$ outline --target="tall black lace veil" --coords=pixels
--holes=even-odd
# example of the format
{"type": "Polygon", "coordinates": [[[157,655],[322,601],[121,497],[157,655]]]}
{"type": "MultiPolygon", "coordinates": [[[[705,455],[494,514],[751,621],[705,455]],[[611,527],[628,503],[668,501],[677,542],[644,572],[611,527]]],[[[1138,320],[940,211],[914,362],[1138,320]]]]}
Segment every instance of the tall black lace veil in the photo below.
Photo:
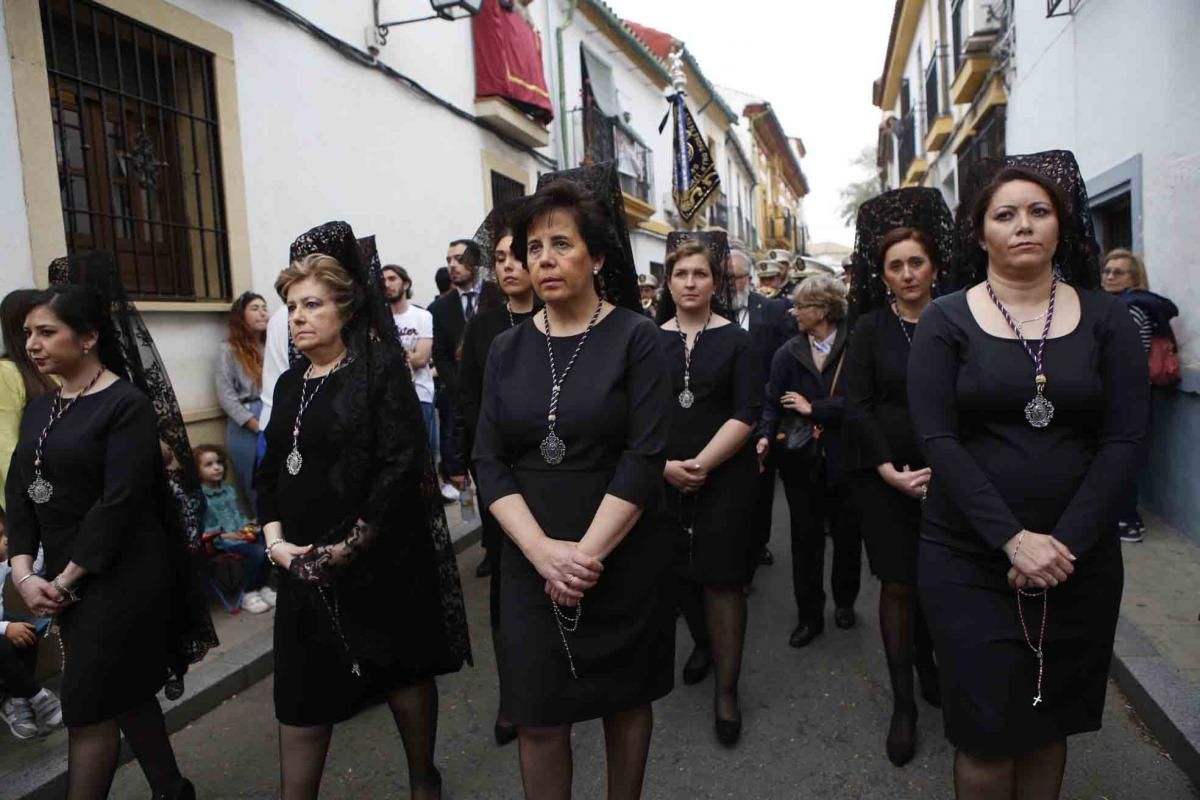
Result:
{"type": "Polygon", "coordinates": [[[128,298],[113,255],[100,252],[82,252],[53,261],[49,268],[50,283],[82,285],[98,293],[109,310],[110,329],[100,334],[111,343],[101,347],[100,356],[105,367],[134,385],[151,400],[156,414],[159,437],[174,456],[178,469],[169,477],[164,469],[159,485],[164,520],[171,543],[172,568],[176,572],[169,629],[169,667],[175,680],[181,680],[189,665],[199,660],[218,643],[205,598],[188,557],[189,547],[199,540],[202,522],[199,510],[200,487],[182,414],[167,371],[141,315],[128,298]],[[172,491],[172,480],[179,485],[181,492],[172,491]]]}
{"type": "Polygon", "coordinates": [[[917,228],[929,238],[934,252],[928,254],[937,267],[939,284],[957,259],[958,241],[954,220],[940,191],[936,188],[913,187],[888,191],[861,204],[857,215],[855,244],[851,259],[850,318],[854,319],[863,314],[886,305],[887,289],[882,277],[882,261],[881,242],[888,233],[899,227],[917,228]]]}
{"type": "Polygon", "coordinates": [[[1058,245],[1053,260],[1054,268],[1063,280],[1077,288],[1094,289],[1099,285],[1099,247],[1096,241],[1086,186],[1074,154],[1066,150],[1052,150],[1037,153],[985,159],[978,162],[971,169],[958,207],[957,222],[962,256],[954,262],[950,288],[966,288],[982,281],[986,276],[988,260],[975,235],[971,215],[976,199],[998,174],[1006,168],[1017,167],[1039,175],[1059,188],[1065,206],[1059,220],[1060,232],[1058,245]]]}
{"type": "MultiPolygon", "coordinates": [[[[336,463],[330,466],[330,482],[345,496],[365,492],[364,507],[356,514],[373,529],[367,554],[356,564],[351,602],[378,623],[382,608],[400,616],[409,610],[397,607],[395,580],[404,559],[413,558],[413,537],[425,537],[432,552],[446,640],[454,657],[470,662],[471,656],[461,584],[419,404],[407,362],[384,291],[377,259],[370,259],[346,222],[333,221],[312,229],[293,241],[289,254],[293,261],[316,252],[336,258],[353,278],[355,286],[352,314],[342,329],[343,339],[353,360],[343,369],[349,390],[339,394],[334,407],[336,431],[344,445],[336,463]]],[[[412,644],[374,634],[378,630],[359,623],[363,615],[346,613],[342,623],[353,654],[385,665],[395,660],[399,649],[412,644]]],[[[328,531],[324,544],[346,540],[357,519],[348,519],[336,530],[328,531]]]]}
{"type": "MultiPolygon", "coordinates": [[[[731,250],[726,232],[722,231],[705,231],[675,230],[668,234],[666,245],[666,253],[668,257],[684,244],[690,242],[697,242],[707,249],[710,263],[714,270],[715,291],[712,300],[712,313],[730,318],[732,314],[734,290],[730,272],[731,250]]],[[[676,307],[668,285],[665,285],[659,296],[656,321],[661,325],[673,318],[676,314],[676,307]]],[[[669,276],[664,274],[664,285],[669,283],[669,276]]]]}
{"type": "Polygon", "coordinates": [[[610,161],[541,175],[538,182],[538,190],[554,180],[564,180],[572,182],[601,203],[608,213],[612,236],[599,277],[603,299],[641,314],[642,310],[636,270],[624,207],[623,195],[615,162],[610,161]]]}

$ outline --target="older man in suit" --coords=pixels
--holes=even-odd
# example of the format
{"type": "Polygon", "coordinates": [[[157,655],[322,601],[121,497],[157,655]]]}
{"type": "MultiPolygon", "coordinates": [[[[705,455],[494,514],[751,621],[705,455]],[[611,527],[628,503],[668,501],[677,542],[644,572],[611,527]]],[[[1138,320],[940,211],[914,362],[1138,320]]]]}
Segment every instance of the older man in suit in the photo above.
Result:
{"type": "MultiPolygon", "coordinates": [[[[745,251],[734,249],[731,255],[731,270],[735,292],[734,305],[735,321],[751,335],[751,357],[757,360],[761,375],[768,376],[774,353],[798,332],[796,323],[790,312],[790,305],[786,300],[769,298],[752,290],[750,277],[754,261],[745,251]]],[[[774,559],[769,547],[772,507],[775,493],[776,469],[772,459],[768,457],[758,485],[758,501],[755,506],[755,515],[751,522],[751,558],[757,564],[772,564],[774,559]]]]}

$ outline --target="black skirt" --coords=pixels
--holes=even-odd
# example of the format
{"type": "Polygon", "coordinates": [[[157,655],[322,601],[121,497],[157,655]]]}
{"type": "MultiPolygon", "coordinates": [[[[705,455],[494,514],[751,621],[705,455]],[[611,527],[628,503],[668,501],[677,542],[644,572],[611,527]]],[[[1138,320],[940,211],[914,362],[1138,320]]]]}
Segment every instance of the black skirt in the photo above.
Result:
{"type": "MultiPolygon", "coordinates": [[[[1070,580],[1048,592],[1045,656],[1041,701],[1036,705],[1038,662],[1022,631],[1015,592],[1006,584],[1007,562],[1002,556],[980,556],[922,538],[919,550],[919,590],[940,667],[945,735],[957,749],[980,757],[1015,758],[1074,734],[1100,729],[1123,582],[1123,562],[1116,538],[1080,559],[1070,580]]],[[[1030,639],[1036,646],[1042,619],[1042,599],[1023,598],[1023,612],[1030,639]]]]}
{"type": "Polygon", "coordinates": [[[882,582],[915,585],[917,581],[917,556],[921,517],[921,502],[908,497],[887,484],[873,471],[860,471],[854,475],[852,488],[854,501],[860,514],[861,527],[872,573],[882,582]]]}

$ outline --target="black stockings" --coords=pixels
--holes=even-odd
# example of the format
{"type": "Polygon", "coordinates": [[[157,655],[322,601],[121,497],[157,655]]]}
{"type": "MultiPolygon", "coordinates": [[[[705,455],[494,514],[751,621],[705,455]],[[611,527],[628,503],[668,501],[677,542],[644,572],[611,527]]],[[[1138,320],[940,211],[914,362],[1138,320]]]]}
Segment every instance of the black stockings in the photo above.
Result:
{"type": "Polygon", "coordinates": [[[432,678],[424,682],[390,692],[387,697],[387,701],[402,739],[407,759],[411,796],[415,800],[437,800],[441,795],[441,785],[440,776],[434,762],[438,719],[438,697],[436,683],[432,678]]]}
{"type": "MultiPolygon", "coordinates": [[[[414,800],[435,800],[441,796],[441,779],[434,762],[438,712],[438,696],[435,682],[431,679],[422,683],[389,692],[386,699],[401,737],[408,763],[410,795],[414,800]]],[[[305,726],[292,726],[280,724],[280,755],[282,800],[317,800],[333,728],[329,725],[305,726]]]]}
{"type": "MultiPolygon", "coordinates": [[[[573,766],[570,725],[550,727],[521,727],[519,731],[520,761],[526,800],[570,800],[572,791],[573,766]]],[[[646,705],[604,718],[607,764],[608,800],[637,800],[641,795],[653,724],[652,706],[646,705]]]]}
{"type": "Polygon", "coordinates": [[[161,708],[155,697],[151,697],[112,720],[85,726],[74,726],[69,729],[68,758],[68,800],[88,800],[107,797],[116,768],[120,749],[120,737],[123,733],[155,796],[174,797],[183,782],[169,738],[161,708]]]}
{"type": "Polygon", "coordinates": [[[940,705],[937,672],[934,662],[931,637],[913,586],[899,583],[882,583],[879,610],[880,628],[889,670],[896,711],[916,711],[914,692],[913,671],[915,667],[920,677],[923,696],[934,705],[940,705]]]}
{"type": "Polygon", "coordinates": [[[738,691],[747,619],[747,605],[745,596],[742,591],[705,587],[704,592],[704,606],[712,648],[715,672],[715,709],[718,718],[729,720],[739,718],[738,691]]]}
{"type": "Polygon", "coordinates": [[[1060,741],[1031,752],[1015,760],[1000,760],[979,758],[956,750],[954,765],[955,797],[959,800],[1058,800],[1065,770],[1067,748],[1065,741],[1060,741]]]}

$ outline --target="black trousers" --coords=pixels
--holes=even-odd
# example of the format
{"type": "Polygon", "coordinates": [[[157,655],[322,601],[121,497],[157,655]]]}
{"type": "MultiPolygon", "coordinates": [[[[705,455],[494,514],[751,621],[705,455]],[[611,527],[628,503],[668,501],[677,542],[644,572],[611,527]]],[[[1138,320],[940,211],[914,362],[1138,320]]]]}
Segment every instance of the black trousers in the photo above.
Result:
{"type": "Polygon", "coordinates": [[[828,486],[820,470],[814,470],[808,459],[802,456],[780,455],[779,466],[789,507],[794,595],[800,622],[822,624],[826,596],[824,590],[824,560],[826,529],[832,539],[834,547],[831,580],[831,588],[836,608],[852,608],[859,593],[861,581],[862,548],[861,531],[848,502],[847,493],[835,486],[828,486]]]}
{"type": "Polygon", "coordinates": [[[756,500],[751,515],[748,538],[750,574],[751,583],[759,565],[759,556],[763,548],[767,546],[770,540],[777,473],[776,458],[769,452],[764,465],[764,471],[759,475],[756,490],[756,500]]]}
{"type": "Polygon", "coordinates": [[[30,647],[18,648],[4,636],[0,634],[0,693],[16,698],[29,699],[41,691],[35,677],[39,641],[30,647]]]}

